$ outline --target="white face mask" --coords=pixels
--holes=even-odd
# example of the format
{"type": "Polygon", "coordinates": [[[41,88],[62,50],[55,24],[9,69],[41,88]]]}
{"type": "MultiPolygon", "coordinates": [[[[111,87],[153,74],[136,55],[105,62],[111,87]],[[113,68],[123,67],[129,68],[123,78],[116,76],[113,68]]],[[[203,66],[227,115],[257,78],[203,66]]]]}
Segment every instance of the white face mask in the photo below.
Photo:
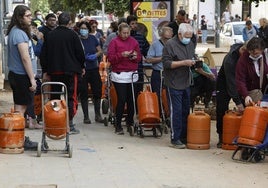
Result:
{"type": "Polygon", "coordinates": [[[40,20],[42,20],[42,15],[37,15],[37,18],[40,20]]]}
{"type": "Polygon", "coordinates": [[[262,55],[260,55],[256,57],[254,57],[250,55],[249,58],[253,60],[254,61],[258,61],[261,57],[262,59],[262,55]]]}

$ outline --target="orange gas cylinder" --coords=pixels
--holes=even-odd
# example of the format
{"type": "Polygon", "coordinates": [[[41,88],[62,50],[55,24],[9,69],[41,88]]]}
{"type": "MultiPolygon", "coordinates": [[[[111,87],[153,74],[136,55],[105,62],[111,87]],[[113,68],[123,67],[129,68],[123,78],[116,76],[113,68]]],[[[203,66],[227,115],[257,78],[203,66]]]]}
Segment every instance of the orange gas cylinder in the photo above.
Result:
{"type": "Polygon", "coordinates": [[[239,131],[239,136],[237,142],[241,144],[244,144],[254,146],[262,143],[263,140],[265,135],[268,121],[268,111],[266,108],[262,108],[258,106],[248,106],[250,107],[246,107],[244,112],[242,118],[239,131]]]}
{"type": "Polygon", "coordinates": [[[65,137],[67,132],[69,131],[69,127],[67,127],[67,106],[65,101],[63,100],[51,100],[46,103],[44,107],[44,129],[47,136],[52,139],[61,139],[65,137]]]}
{"type": "Polygon", "coordinates": [[[242,114],[235,111],[227,111],[223,117],[223,135],[222,135],[223,140],[222,149],[230,150],[234,150],[238,147],[237,146],[233,144],[233,141],[238,135],[239,130],[241,122],[242,116],[242,114]]]}
{"type": "Polygon", "coordinates": [[[114,112],[115,112],[117,104],[117,94],[115,88],[113,84],[111,84],[110,91],[110,95],[112,108],[114,112]]]}
{"type": "Polygon", "coordinates": [[[211,120],[210,116],[206,113],[202,111],[194,111],[191,115],[190,113],[188,117],[187,132],[187,148],[192,149],[209,149],[210,147],[210,120],[211,120]]]}
{"type": "Polygon", "coordinates": [[[23,153],[24,151],[24,136],[25,120],[23,116],[19,113],[4,113],[0,118],[0,152],[3,153],[23,153]]]}
{"type": "Polygon", "coordinates": [[[165,88],[163,88],[162,91],[162,102],[164,110],[166,116],[169,117],[170,113],[169,115],[169,109],[167,96],[167,92],[165,88]]]}
{"type": "Polygon", "coordinates": [[[41,105],[42,107],[41,102],[42,104],[41,98],[41,94],[37,94],[39,95],[35,95],[34,98],[34,111],[35,115],[40,115],[41,113],[41,105]]]}
{"type": "Polygon", "coordinates": [[[156,123],[160,122],[160,120],[159,107],[157,94],[146,90],[147,91],[142,92],[138,95],[137,102],[137,106],[139,114],[139,122],[142,123],[156,123]]]}

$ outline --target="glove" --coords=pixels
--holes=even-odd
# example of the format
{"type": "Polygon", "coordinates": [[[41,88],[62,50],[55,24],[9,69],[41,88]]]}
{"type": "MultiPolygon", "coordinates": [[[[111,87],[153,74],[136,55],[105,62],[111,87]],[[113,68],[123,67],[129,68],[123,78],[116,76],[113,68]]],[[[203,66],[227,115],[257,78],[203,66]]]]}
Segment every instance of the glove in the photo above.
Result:
{"type": "Polygon", "coordinates": [[[97,55],[95,54],[86,54],[85,59],[89,61],[92,61],[97,60],[97,55]]]}
{"type": "Polygon", "coordinates": [[[247,106],[254,105],[254,103],[251,97],[249,96],[248,95],[245,99],[245,105],[247,106]]]}

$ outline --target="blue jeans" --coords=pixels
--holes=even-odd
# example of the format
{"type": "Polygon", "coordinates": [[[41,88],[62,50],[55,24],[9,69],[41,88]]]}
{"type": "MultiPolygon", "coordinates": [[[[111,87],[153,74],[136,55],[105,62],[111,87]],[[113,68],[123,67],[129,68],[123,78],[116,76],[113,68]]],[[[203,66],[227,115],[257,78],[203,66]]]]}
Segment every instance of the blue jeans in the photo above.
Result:
{"type": "Polygon", "coordinates": [[[207,30],[201,30],[202,34],[202,43],[206,43],[207,41],[207,30]]]}
{"type": "Polygon", "coordinates": [[[187,137],[187,119],[189,114],[190,108],[190,89],[189,87],[183,90],[177,90],[172,88],[168,88],[168,97],[170,110],[171,130],[171,141],[175,141],[188,138],[187,137]]]}

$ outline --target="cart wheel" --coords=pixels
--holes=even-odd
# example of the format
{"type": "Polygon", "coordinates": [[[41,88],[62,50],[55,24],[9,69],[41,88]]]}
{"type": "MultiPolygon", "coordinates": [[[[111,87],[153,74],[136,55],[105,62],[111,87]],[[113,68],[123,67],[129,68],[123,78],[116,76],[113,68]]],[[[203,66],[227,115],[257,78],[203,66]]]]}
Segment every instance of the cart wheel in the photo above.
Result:
{"type": "Polygon", "coordinates": [[[37,148],[37,157],[41,157],[41,143],[38,143],[37,148]]]}
{"type": "Polygon", "coordinates": [[[253,152],[253,150],[249,148],[242,148],[241,155],[241,159],[245,161],[247,161],[251,156],[253,152]]]}
{"type": "Polygon", "coordinates": [[[108,126],[108,118],[106,116],[104,119],[104,126],[108,126]]]}
{"type": "Polygon", "coordinates": [[[256,152],[253,158],[253,162],[255,162],[256,163],[262,161],[260,160],[264,160],[265,156],[263,152],[262,154],[259,150],[258,152],[256,152]]]}
{"type": "Polygon", "coordinates": [[[73,152],[73,147],[69,144],[67,148],[69,156],[69,158],[72,158],[73,152]]]}
{"type": "Polygon", "coordinates": [[[108,99],[104,98],[102,101],[102,112],[103,114],[107,114],[108,113],[109,105],[108,99]]]}

